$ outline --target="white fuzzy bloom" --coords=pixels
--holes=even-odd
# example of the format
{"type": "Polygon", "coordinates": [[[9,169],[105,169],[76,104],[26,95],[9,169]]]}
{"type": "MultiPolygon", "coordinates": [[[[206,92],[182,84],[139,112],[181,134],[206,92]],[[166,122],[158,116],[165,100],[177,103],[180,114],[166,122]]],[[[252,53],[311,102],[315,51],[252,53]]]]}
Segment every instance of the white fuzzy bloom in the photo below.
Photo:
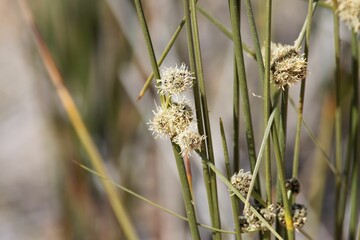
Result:
{"type": "Polygon", "coordinates": [[[355,32],[359,33],[360,29],[360,0],[338,0],[338,7],[337,12],[339,16],[339,17],[349,28],[354,30],[355,32]]]}
{"type": "Polygon", "coordinates": [[[202,142],[206,137],[199,134],[199,133],[188,128],[188,129],[183,132],[182,132],[174,138],[174,142],[180,146],[182,155],[190,155],[190,152],[193,150],[201,150],[201,146],[202,142]]]}
{"type": "Polygon", "coordinates": [[[195,78],[191,72],[188,69],[184,63],[183,62],[180,68],[177,67],[177,65],[174,69],[173,67],[163,69],[161,72],[161,79],[157,79],[158,87],[158,92],[162,94],[178,94],[193,86],[193,82],[195,78]]]}

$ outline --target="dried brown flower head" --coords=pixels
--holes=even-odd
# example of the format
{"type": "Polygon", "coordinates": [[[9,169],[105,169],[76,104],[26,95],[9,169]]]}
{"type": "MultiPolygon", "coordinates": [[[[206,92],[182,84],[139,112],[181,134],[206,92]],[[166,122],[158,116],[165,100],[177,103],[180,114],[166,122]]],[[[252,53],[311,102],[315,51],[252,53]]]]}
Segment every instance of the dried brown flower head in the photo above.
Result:
{"type": "MultiPolygon", "coordinates": [[[[292,205],[292,209],[291,211],[293,226],[294,228],[298,229],[302,228],[305,224],[307,220],[307,210],[305,206],[300,204],[295,203],[295,204],[292,205]]],[[[279,222],[283,225],[286,226],[285,217],[285,212],[283,208],[280,208],[278,214],[278,218],[279,222]]]]}
{"type": "Polygon", "coordinates": [[[299,49],[289,45],[276,44],[272,43],[271,48],[271,59],[270,64],[271,78],[271,82],[276,86],[284,90],[286,86],[287,88],[305,79],[307,72],[307,63],[302,53],[301,55],[299,49]]]}
{"type": "Polygon", "coordinates": [[[246,196],[249,190],[252,177],[252,174],[249,172],[244,172],[243,168],[242,170],[241,168],[240,171],[232,176],[230,180],[231,184],[243,195],[246,196]]]}
{"type": "MultiPolygon", "coordinates": [[[[262,221],[248,208],[244,210],[244,215],[239,217],[240,224],[241,230],[245,232],[260,231],[265,231],[268,229],[263,221],[262,221]]],[[[268,207],[264,208],[258,208],[256,209],[262,216],[267,222],[267,223],[271,225],[273,224],[275,219],[276,214],[275,216],[273,205],[269,205],[268,207]]]]}

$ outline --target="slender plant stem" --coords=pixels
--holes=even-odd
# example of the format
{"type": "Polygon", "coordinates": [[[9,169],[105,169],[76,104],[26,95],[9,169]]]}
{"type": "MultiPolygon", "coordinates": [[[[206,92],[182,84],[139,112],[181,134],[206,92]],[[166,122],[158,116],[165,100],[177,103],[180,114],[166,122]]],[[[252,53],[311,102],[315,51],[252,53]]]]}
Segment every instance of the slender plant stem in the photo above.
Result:
{"type": "MultiPolygon", "coordinates": [[[[200,102],[201,102],[203,122],[206,136],[206,142],[208,158],[211,162],[211,163],[215,163],[214,155],[213,151],[212,138],[210,124],[205,87],[203,71],[200,43],[198,26],[197,17],[196,4],[195,0],[190,0],[191,22],[194,50],[195,63],[196,67],[197,79],[199,86],[200,102]]],[[[210,172],[210,183],[211,187],[212,207],[209,206],[212,223],[215,228],[221,228],[220,216],[217,189],[216,176],[214,172],[210,172]]],[[[221,234],[214,232],[213,235],[214,239],[221,239],[221,234]]]]}
{"type": "MultiPolygon", "coordinates": [[[[239,8],[237,0],[229,0],[229,5],[231,22],[233,34],[234,46],[235,57],[236,59],[237,71],[239,75],[240,83],[240,91],[243,114],[245,122],[245,127],[246,137],[249,155],[249,159],[252,173],[254,169],[256,162],[256,154],[254,136],[251,115],[249,99],[247,83],[244,62],[241,36],[239,26],[239,8]]],[[[255,186],[255,191],[260,194],[260,187],[259,178],[257,175],[255,186]]]]}
{"type": "Polygon", "coordinates": [[[245,0],[246,9],[252,38],[255,49],[255,53],[258,65],[259,76],[262,81],[264,78],[264,66],[259,39],[257,31],[256,26],[255,20],[252,7],[251,2],[250,0],[245,0]]]}
{"type": "Polygon", "coordinates": [[[237,69],[236,64],[236,60],[234,56],[234,72],[233,93],[233,155],[234,153],[233,160],[233,171],[235,172],[239,171],[240,155],[240,141],[239,137],[240,133],[240,119],[239,115],[240,105],[240,101],[239,82],[239,78],[237,69]]]}
{"type": "MultiPolygon", "coordinates": [[[[182,29],[185,23],[185,18],[184,18],[176,29],[174,33],[164,50],[157,64],[158,66],[159,67],[163,62],[176,40],[182,29]]],[[[152,71],[148,77],[145,83],[138,96],[138,100],[140,100],[143,96],[148,88],[151,82],[154,77],[154,72],[152,71]]]]}
{"type": "Polygon", "coordinates": [[[173,145],[173,150],[179,175],[182,188],[182,194],[184,199],[185,207],[188,219],[188,221],[192,238],[192,239],[196,239],[198,240],[202,239],[200,237],[197,220],[196,219],[196,215],[194,205],[192,200],[192,196],[189,183],[187,177],[184,162],[180,154],[179,155],[180,150],[178,146],[174,144],[173,145]]]}
{"type": "MultiPolygon", "coordinates": [[[[295,48],[299,48],[300,47],[302,42],[305,37],[308,26],[309,16],[308,14],[307,17],[305,20],[301,30],[298,37],[295,41],[294,44],[295,48]]],[[[312,11],[312,15],[313,15],[319,3],[319,1],[310,0],[315,2],[313,2],[312,11]]]]}
{"type": "MultiPolygon", "coordinates": [[[[96,171],[105,176],[107,176],[104,164],[100,154],[89,133],[83,121],[72,97],[63,83],[64,82],[60,73],[51,55],[49,50],[40,33],[33,19],[33,17],[25,1],[21,0],[18,1],[23,15],[32,32],[36,44],[43,62],[54,86],[73,127],[84,149],[88,156],[91,163],[96,171]]],[[[107,181],[102,179],[101,181],[108,199],[118,221],[120,226],[123,230],[126,238],[132,240],[139,239],[133,225],[130,220],[122,203],[114,187],[107,181]]]]}
{"type": "Polygon", "coordinates": [[[284,207],[285,215],[285,219],[287,234],[288,239],[291,240],[295,239],[293,226],[292,221],[291,209],[289,201],[287,197],[287,193],[285,185],[285,175],[283,165],[283,160],[281,155],[281,151],[278,140],[277,131],[276,127],[273,127],[272,132],[273,138],[273,142],[275,153],[276,164],[279,184],[278,185],[281,193],[283,206],[284,207]]]}
{"type": "MultiPolygon", "coordinates": [[[[212,23],[226,36],[230,39],[233,40],[232,32],[229,29],[216,19],[214,17],[198,4],[197,7],[198,11],[203,15],[212,23]]],[[[249,54],[249,56],[255,60],[256,60],[256,56],[254,51],[250,49],[251,48],[244,43],[242,43],[243,50],[247,53],[249,54]]]]}
{"type": "MultiPolygon", "coordinates": [[[[231,176],[231,170],[229,158],[228,150],[225,133],[223,125],[222,119],[220,119],[220,128],[222,141],[224,156],[225,165],[226,169],[227,179],[230,180],[231,176]]],[[[238,216],[238,202],[235,196],[233,195],[231,195],[231,202],[233,219],[236,233],[236,235],[235,235],[237,240],[241,240],[241,230],[239,221],[238,216]]]]}
{"type": "MultiPolygon", "coordinates": [[[[241,194],[228,180],[220,171],[220,170],[215,167],[210,161],[206,161],[207,165],[211,168],[211,170],[215,172],[218,177],[229,189],[230,190],[244,203],[246,202],[246,199],[241,194]]],[[[250,211],[255,214],[256,217],[272,232],[277,239],[281,240],[283,239],[275,230],[264,218],[254,207],[250,206],[250,211]]],[[[197,152],[202,158],[202,159],[206,158],[201,152],[197,152]]]]}
{"type": "MultiPolygon", "coordinates": [[[[157,203],[133,191],[121,185],[110,179],[106,176],[104,176],[100,174],[94,170],[78,162],[73,162],[75,163],[79,165],[79,166],[92,174],[93,174],[108,181],[116,187],[129,194],[137,198],[142,201],[147,203],[154,207],[175,217],[181,220],[187,221],[188,223],[188,218],[181,215],[169,209],[164,207],[157,203]]],[[[235,232],[221,229],[216,229],[204,224],[198,223],[198,226],[211,230],[216,231],[227,234],[236,234],[235,232]]]]}
{"type": "Polygon", "coordinates": [[[359,161],[359,144],[360,140],[359,121],[360,117],[359,116],[359,82],[359,45],[355,31],[352,31],[352,40],[351,44],[352,48],[352,71],[353,89],[354,93],[353,94],[351,108],[351,117],[352,121],[351,128],[351,135],[354,135],[352,147],[353,152],[352,157],[353,161],[352,166],[351,193],[350,218],[349,239],[355,239],[356,235],[356,222],[358,217],[359,211],[359,204],[358,200],[359,196],[358,190],[359,186],[360,168],[359,161]]]}
{"type": "MultiPolygon", "coordinates": [[[[266,17],[267,21],[265,39],[265,66],[263,96],[264,94],[264,126],[267,126],[269,120],[271,103],[270,94],[270,66],[271,44],[271,25],[272,13],[271,15],[272,9],[272,0],[266,0],[266,17]]],[[[266,200],[269,205],[272,200],[271,187],[272,189],[271,166],[271,156],[270,145],[271,143],[270,138],[266,141],[265,150],[265,162],[266,194],[266,200]]]]}
{"type": "MultiPolygon", "coordinates": [[[[340,41],[339,18],[336,11],[338,5],[337,0],[333,0],[333,15],[334,37],[335,61],[335,88],[336,100],[335,123],[335,166],[338,172],[342,173],[342,147],[341,143],[342,137],[341,124],[342,120],[340,92],[341,84],[340,54],[340,41]]],[[[337,177],[335,183],[335,239],[341,239],[342,233],[342,222],[339,222],[339,207],[341,188],[341,177],[337,177]]]]}
{"type": "MultiPolygon", "coordinates": [[[[189,59],[191,71],[197,75],[195,59],[194,44],[192,32],[191,19],[189,0],[183,0],[183,4],[186,23],[187,37],[188,47],[189,59]]],[[[199,82],[195,80],[193,88],[193,94],[195,102],[195,108],[197,120],[198,130],[201,135],[205,135],[203,123],[202,109],[200,97],[199,92],[199,82]]],[[[206,191],[209,210],[211,219],[211,223],[214,223],[213,204],[212,195],[212,191],[210,181],[210,171],[207,165],[203,163],[203,175],[204,183],[206,191]]],[[[201,150],[202,152],[206,152],[206,145],[202,143],[201,150]]]]}
{"type": "MultiPolygon", "coordinates": [[[[173,143],[173,150],[177,166],[181,184],[182,189],[182,193],[185,205],[186,212],[189,220],[189,224],[191,235],[193,239],[200,239],[200,236],[197,223],[195,209],[193,202],[192,196],[188,181],[185,167],[184,162],[179,153],[180,151],[179,147],[173,143]]],[[[141,0],[134,0],[141,27],[142,29],[148,52],[153,70],[155,78],[160,79],[160,75],[152,43],[150,35],[145,18],[143,10],[141,3],[141,0]]],[[[162,104],[165,104],[166,101],[164,96],[160,96],[162,104]]]]}
{"type": "MultiPolygon", "coordinates": [[[[272,114],[269,117],[265,130],[263,137],[263,138],[256,163],[253,174],[253,177],[251,181],[246,199],[245,207],[246,209],[249,205],[250,196],[252,195],[252,191],[254,186],[255,181],[254,181],[259,169],[261,163],[262,157],[265,148],[266,142],[267,144],[269,134],[273,123],[274,117],[276,111],[277,105],[276,105],[274,109],[272,114]]],[[[279,102],[276,100],[275,104],[277,104],[279,102]]]]}
{"type": "MultiPolygon", "coordinates": [[[[300,92],[298,112],[298,116],[296,130],[296,131],[293,162],[293,167],[292,176],[297,179],[298,175],[299,158],[300,152],[300,140],[301,130],[303,118],[303,111],[305,95],[306,77],[301,83],[300,92]]],[[[308,62],[310,38],[311,27],[313,12],[313,0],[309,0],[308,7],[308,13],[306,21],[307,25],[306,31],[305,46],[305,58],[308,62]]]]}

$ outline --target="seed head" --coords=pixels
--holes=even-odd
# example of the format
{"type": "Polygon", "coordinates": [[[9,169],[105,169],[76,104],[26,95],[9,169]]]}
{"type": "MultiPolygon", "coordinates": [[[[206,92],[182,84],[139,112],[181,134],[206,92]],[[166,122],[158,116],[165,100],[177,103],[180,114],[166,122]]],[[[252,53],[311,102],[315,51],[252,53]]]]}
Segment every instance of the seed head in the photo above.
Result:
{"type": "Polygon", "coordinates": [[[338,0],[338,7],[337,12],[339,16],[339,17],[349,28],[354,30],[355,32],[359,33],[360,29],[360,1],[358,0],[338,0]]]}
{"type": "Polygon", "coordinates": [[[246,196],[249,190],[252,177],[252,174],[249,172],[244,172],[243,168],[242,170],[241,168],[240,170],[236,175],[236,173],[231,177],[230,181],[233,186],[243,195],[246,196]]]}
{"type": "Polygon", "coordinates": [[[285,185],[287,190],[291,191],[294,194],[298,194],[300,191],[300,184],[298,180],[299,179],[293,178],[289,179],[287,179],[285,185]]]}
{"type": "MultiPolygon", "coordinates": [[[[265,231],[268,229],[264,222],[257,217],[249,208],[245,209],[244,210],[244,215],[239,217],[240,224],[241,230],[245,232],[260,231],[265,231]]],[[[267,223],[271,225],[273,224],[275,219],[276,214],[275,216],[273,205],[270,205],[266,208],[258,208],[256,209],[262,216],[267,222],[267,223]]]]}
{"type": "Polygon", "coordinates": [[[305,79],[307,72],[307,63],[302,53],[301,55],[299,49],[289,45],[273,44],[272,42],[271,49],[271,59],[270,63],[271,79],[275,86],[284,90],[286,86],[291,86],[305,79]]]}
{"type": "Polygon", "coordinates": [[[157,79],[158,87],[158,92],[162,94],[164,94],[169,93],[170,95],[174,94],[178,94],[182,92],[188,88],[192,88],[193,82],[195,78],[191,72],[188,69],[184,63],[183,62],[180,68],[177,67],[177,65],[174,69],[173,67],[167,68],[161,71],[161,79],[157,79]]]}
{"type": "Polygon", "coordinates": [[[168,108],[158,107],[157,105],[157,112],[154,111],[154,117],[148,124],[150,125],[149,130],[156,134],[155,138],[159,137],[164,138],[168,137],[173,138],[180,133],[186,130],[189,125],[193,119],[193,114],[192,110],[190,106],[187,102],[183,101],[184,102],[175,102],[170,104],[168,108]]]}
{"type": "Polygon", "coordinates": [[[184,155],[188,154],[190,155],[191,150],[201,150],[201,146],[202,142],[206,137],[204,135],[200,135],[199,133],[188,128],[188,129],[183,132],[182,132],[179,134],[174,138],[174,142],[180,146],[181,150],[181,154],[184,155]]]}
{"type": "MultiPolygon", "coordinates": [[[[295,203],[295,204],[292,205],[292,209],[291,211],[293,226],[294,228],[298,229],[302,228],[305,224],[307,220],[307,210],[305,206],[300,204],[295,203]]],[[[282,208],[280,208],[278,214],[278,219],[281,224],[285,226],[286,226],[285,217],[285,210],[282,208]]]]}

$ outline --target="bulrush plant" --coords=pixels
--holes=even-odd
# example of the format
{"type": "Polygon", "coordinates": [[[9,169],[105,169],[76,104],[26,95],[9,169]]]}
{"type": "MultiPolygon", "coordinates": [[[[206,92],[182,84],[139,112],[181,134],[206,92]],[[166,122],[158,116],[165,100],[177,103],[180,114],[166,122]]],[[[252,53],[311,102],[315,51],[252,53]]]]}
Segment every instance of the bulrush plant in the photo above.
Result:
{"type": "MultiPolygon", "coordinates": [[[[300,192],[300,180],[298,176],[300,152],[300,133],[302,128],[306,81],[308,74],[308,63],[312,17],[318,5],[332,9],[334,16],[334,29],[338,29],[338,19],[342,20],[351,28],[354,37],[353,72],[354,78],[353,85],[357,87],[358,66],[355,66],[358,58],[358,41],[355,36],[359,30],[359,0],[308,1],[308,12],[298,36],[293,45],[272,42],[271,20],[272,16],[272,0],[261,1],[264,5],[263,12],[267,22],[262,31],[265,40],[264,47],[260,46],[259,34],[250,0],[244,0],[253,43],[253,50],[243,43],[241,36],[242,32],[239,28],[240,10],[239,1],[229,0],[229,10],[232,29],[229,30],[202,7],[198,6],[195,0],[183,0],[184,18],[178,29],[186,24],[190,71],[183,62],[179,67],[163,67],[160,75],[140,0],[135,0],[139,17],[153,70],[148,80],[154,75],[160,101],[154,112],[154,117],[149,122],[149,128],[156,138],[170,139],[173,144],[176,160],[185,161],[187,167],[192,152],[201,158],[203,164],[204,184],[207,191],[212,235],[214,240],[223,239],[217,195],[216,176],[228,187],[231,200],[236,240],[246,238],[246,233],[258,232],[258,239],[272,239],[272,234],[278,239],[295,239],[298,232],[309,238],[304,228],[308,220],[308,208],[295,201],[300,192]],[[198,28],[197,9],[223,33],[233,41],[234,59],[233,125],[234,157],[230,164],[223,126],[220,122],[227,177],[215,166],[206,95],[198,28]],[[250,113],[257,106],[251,106],[248,93],[246,68],[244,62],[244,52],[258,64],[260,82],[264,90],[263,100],[264,108],[264,128],[262,141],[259,152],[256,152],[257,147],[253,129],[253,121],[250,113]],[[295,132],[294,155],[293,162],[286,160],[287,156],[286,135],[289,131],[286,124],[288,113],[287,104],[293,98],[289,94],[289,87],[300,84],[300,96],[298,106],[298,122],[295,132]],[[241,104],[243,112],[245,133],[250,171],[240,169],[239,149],[239,111],[241,104]],[[265,183],[258,180],[261,159],[265,159],[265,183]],[[193,89],[195,103],[193,107],[183,93],[188,89],[193,89]],[[285,163],[288,167],[292,163],[293,171],[291,175],[285,171],[285,163]],[[244,208],[240,210],[239,200],[244,203],[244,208]],[[276,165],[276,173],[271,167],[272,163],[276,165]],[[271,182],[276,175],[276,185],[271,182]],[[265,195],[260,191],[265,186],[265,195]]],[[[339,141],[335,140],[336,164],[329,163],[337,183],[344,182],[355,188],[359,170],[353,172],[352,178],[343,178],[341,174],[344,169],[340,167],[341,158],[339,141]]],[[[358,156],[355,145],[358,140],[349,143],[348,149],[353,157],[347,161],[348,166],[356,166],[355,156],[358,156]]],[[[358,88],[353,90],[352,114],[358,114],[358,88]]],[[[195,213],[198,202],[194,202],[188,197],[182,181],[185,206],[193,205],[195,213]]],[[[346,209],[342,205],[346,200],[336,200],[336,212],[342,215],[346,209]]],[[[194,239],[199,237],[193,232],[199,223],[188,221],[194,239]]],[[[347,232],[351,237],[356,231],[354,218],[351,223],[353,227],[347,232]]],[[[172,45],[180,31],[176,31],[168,46],[172,45]]],[[[335,46],[338,46],[338,33],[334,31],[335,46]]],[[[336,220],[336,229],[343,228],[343,224],[336,220]]],[[[183,173],[189,175],[189,171],[183,172],[179,171],[180,179],[184,179],[183,173]]],[[[162,62],[170,48],[168,47],[161,56],[162,62]]],[[[340,183],[336,188],[338,192],[345,191],[340,183]]],[[[138,97],[142,96],[148,86],[148,81],[138,97]]],[[[317,148],[321,148],[316,138],[312,139],[317,148]]],[[[337,78],[340,69],[338,60],[336,64],[337,78]]],[[[187,176],[189,186],[192,193],[191,178],[187,176]]],[[[358,136],[358,124],[354,124],[354,130],[358,136]]],[[[337,98],[339,113],[341,107],[337,98]]],[[[216,164],[221,165],[222,161],[218,160],[216,164]]],[[[359,206],[353,201],[353,207],[359,206]]],[[[337,131],[337,139],[341,134],[337,131]]],[[[195,219],[188,214],[189,219],[195,219]]],[[[339,78],[335,81],[339,85],[339,78]]],[[[337,115],[338,122],[341,115],[337,115]]],[[[337,87],[336,94],[340,91],[337,87]]]]}
{"type": "MultiPolygon", "coordinates": [[[[347,239],[359,239],[360,230],[359,217],[359,177],[360,173],[359,158],[359,58],[360,0],[302,1],[309,6],[298,36],[293,45],[273,43],[272,27],[273,0],[261,0],[262,12],[254,12],[252,5],[256,0],[244,0],[252,42],[252,49],[243,42],[242,35],[246,33],[240,27],[241,1],[235,0],[228,1],[231,30],[227,28],[194,0],[183,0],[184,16],[169,43],[159,59],[156,58],[153,43],[147,24],[141,0],[134,1],[152,70],[139,96],[139,101],[150,85],[155,85],[157,92],[152,117],[147,123],[156,141],[170,141],[179,177],[186,217],[177,214],[109,180],[101,156],[86,127],[42,38],[26,7],[26,1],[19,0],[28,24],[32,30],[42,58],[67,113],[95,171],[83,166],[87,170],[99,177],[126,239],[137,239],[136,226],[127,215],[126,206],[121,203],[114,189],[114,185],[142,200],[187,222],[192,240],[198,240],[206,234],[206,239],[290,239],[319,239],[317,232],[321,217],[322,202],[314,207],[316,200],[334,202],[334,225],[332,235],[336,240],[347,239]],[[224,160],[215,158],[209,114],[214,114],[208,107],[206,87],[207,78],[203,71],[203,62],[200,43],[212,38],[200,39],[197,13],[202,14],[232,41],[233,59],[233,106],[224,106],[232,110],[232,153],[228,152],[224,127],[220,119],[221,139],[223,144],[224,160]],[[303,110],[307,105],[305,101],[306,83],[310,66],[309,57],[313,15],[319,7],[332,10],[335,69],[333,89],[334,99],[323,105],[332,107],[324,109],[321,124],[330,128],[320,131],[318,139],[303,118],[303,110]],[[323,185],[309,184],[300,186],[304,176],[299,174],[299,164],[309,164],[301,153],[304,146],[301,136],[303,125],[321,156],[313,161],[328,166],[334,180],[334,194],[311,197],[306,194],[317,188],[324,189],[324,184],[328,183],[324,168],[318,169],[307,165],[300,168],[306,172],[316,173],[317,178],[313,181],[324,180],[323,185]],[[186,27],[188,58],[182,60],[189,63],[189,67],[179,61],[174,67],[160,67],[184,26],[186,27]],[[351,60],[351,71],[344,78],[340,42],[340,25],[342,21],[351,32],[351,56],[342,56],[351,60]],[[194,199],[194,190],[191,181],[190,161],[201,161],[204,187],[206,191],[206,199],[194,199]],[[226,214],[224,208],[219,208],[219,197],[226,202],[230,197],[232,211],[233,225],[230,231],[220,220],[226,214]],[[260,101],[249,101],[248,79],[255,81],[264,89],[260,101]],[[287,128],[288,108],[289,101],[297,111],[297,124],[295,130],[287,128]],[[198,206],[207,204],[211,226],[200,223],[197,217],[198,206]],[[253,126],[260,121],[253,121],[252,113],[263,108],[263,129],[256,131],[261,137],[254,134],[253,126]],[[249,76],[245,64],[245,56],[256,62],[258,77],[249,76]],[[229,196],[219,195],[217,183],[218,179],[227,187],[229,196]],[[262,27],[257,26],[255,19],[256,14],[266,17],[262,27]],[[298,104],[294,103],[292,94],[299,90],[293,85],[300,85],[298,104]],[[293,131],[295,136],[294,147],[287,139],[287,134],[293,131]],[[351,89],[347,94],[349,104],[344,106],[343,89],[351,89]],[[324,132],[328,134],[334,128],[334,140],[325,139],[324,132]],[[190,101],[185,92],[193,92],[194,104],[190,101]],[[226,177],[219,169],[226,169],[226,177]],[[201,235],[198,227],[205,228],[201,235]],[[243,169],[249,164],[249,172],[243,169]],[[348,124],[341,124],[345,120],[349,120],[348,124]],[[259,44],[264,39],[264,47],[259,44]],[[292,167],[292,172],[286,171],[292,167]],[[265,176],[260,178],[262,172],[265,176]]],[[[218,84],[223,87],[230,85],[218,84]]]]}

